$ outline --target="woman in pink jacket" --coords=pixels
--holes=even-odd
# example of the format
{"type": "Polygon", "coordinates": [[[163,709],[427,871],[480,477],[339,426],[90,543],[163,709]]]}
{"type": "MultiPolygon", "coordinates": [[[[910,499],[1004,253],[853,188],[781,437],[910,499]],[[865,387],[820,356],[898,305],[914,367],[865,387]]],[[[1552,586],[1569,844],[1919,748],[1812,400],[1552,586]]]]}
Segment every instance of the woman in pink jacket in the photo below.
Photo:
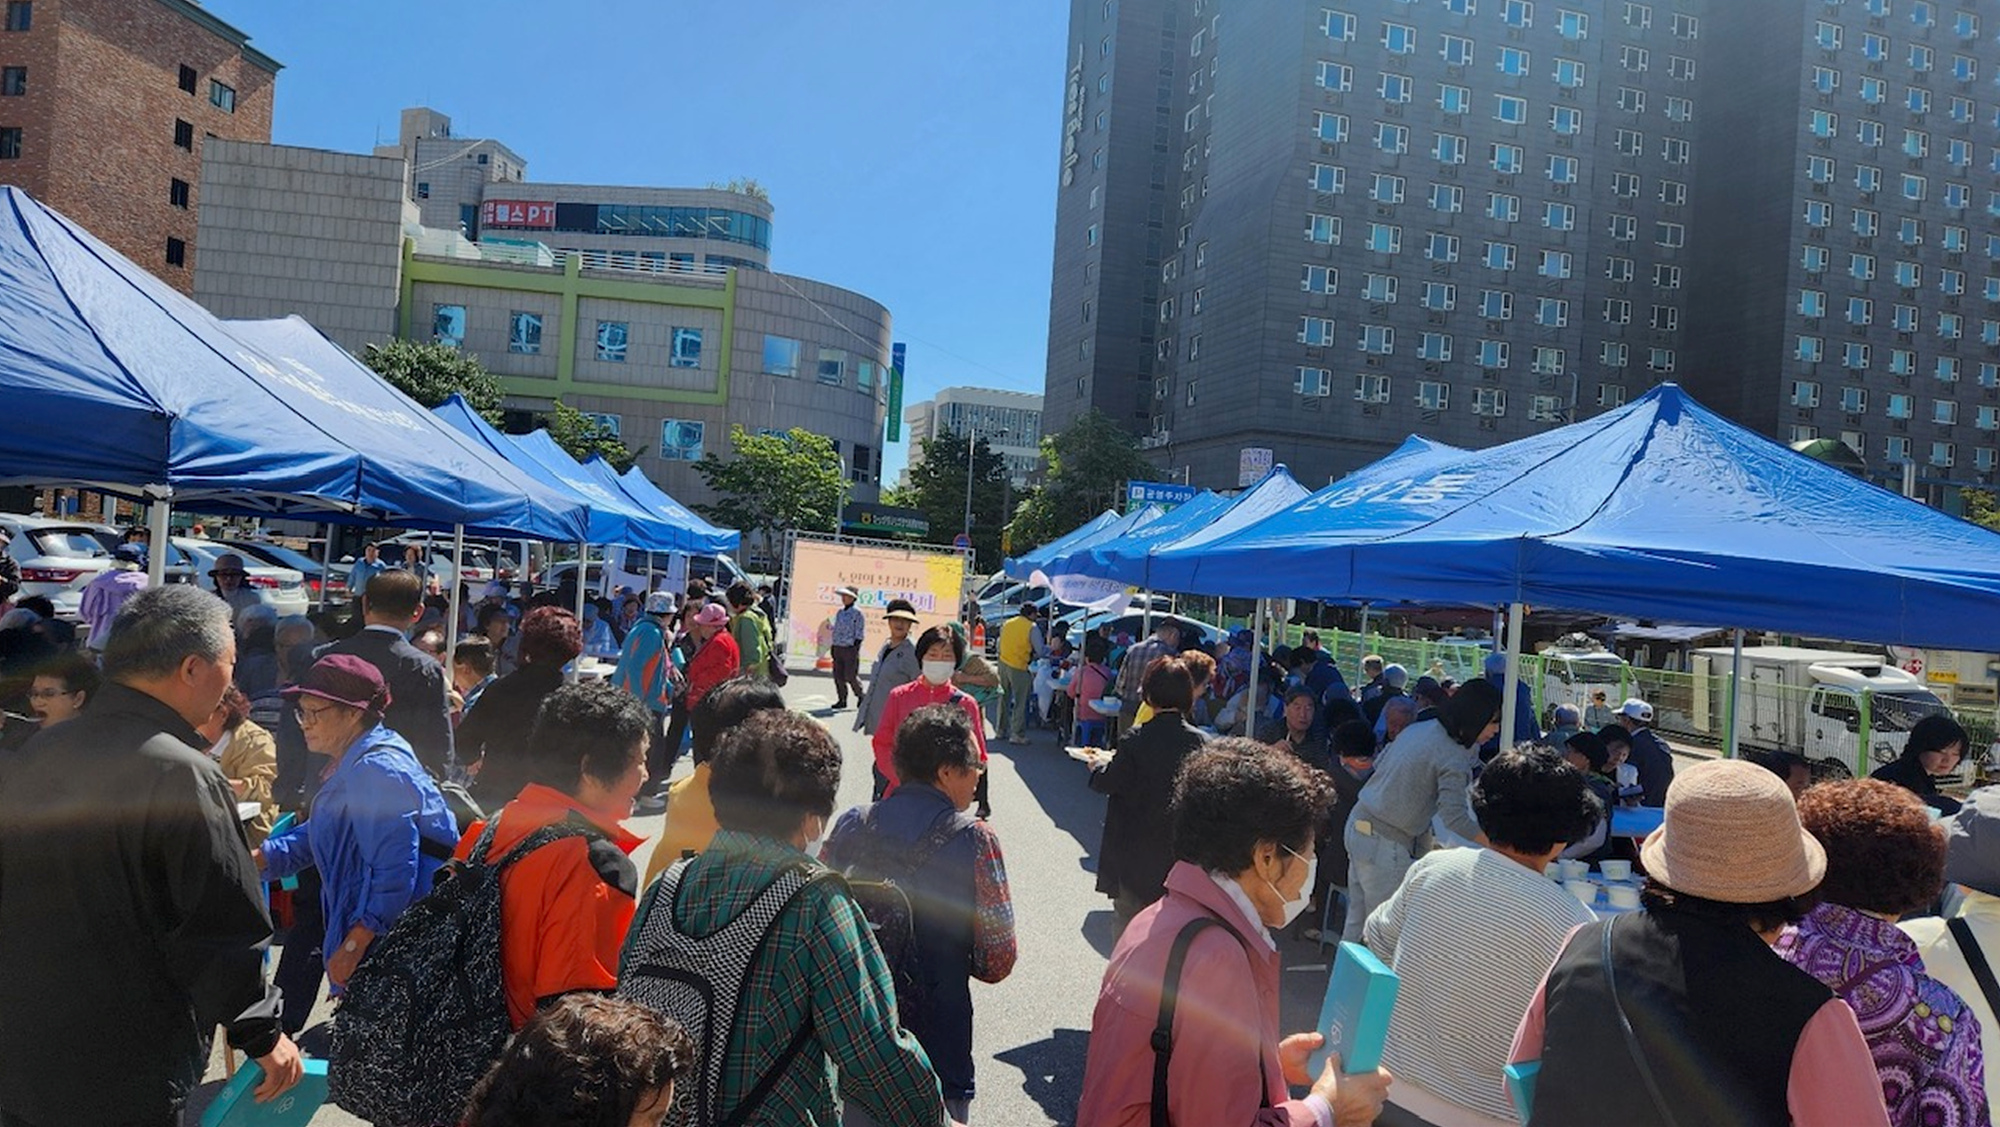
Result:
{"type": "Polygon", "coordinates": [[[1189,759],[1176,782],[1172,804],[1177,862],[1167,878],[1165,897],[1135,916],[1115,948],[1095,1007],[1078,1122],[1089,1127],[1147,1127],[1155,1122],[1155,1100],[1164,1100],[1165,1121],[1183,1127],[1361,1127],[1374,1121],[1390,1084],[1387,1072],[1342,1077],[1336,1058],[1316,1077],[1306,1074],[1306,1057],[1324,1041],[1318,1032],[1279,1038],[1280,960],[1270,930],[1295,920],[1314,889],[1315,830],[1333,800],[1329,784],[1295,757],[1246,739],[1223,739],[1189,759]],[[1152,1041],[1164,1018],[1172,1033],[1165,1066],[1152,1041]],[[1169,957],[1178,945],[1185,950],[1177,984],[1166,982],[1169,957]],[[1311,1086],[1307,1098],[1291,1100],[1288,1085],[1311,1086]],[[1162,1000],[1172,990],[1171,1010],[1162,1000]]]}

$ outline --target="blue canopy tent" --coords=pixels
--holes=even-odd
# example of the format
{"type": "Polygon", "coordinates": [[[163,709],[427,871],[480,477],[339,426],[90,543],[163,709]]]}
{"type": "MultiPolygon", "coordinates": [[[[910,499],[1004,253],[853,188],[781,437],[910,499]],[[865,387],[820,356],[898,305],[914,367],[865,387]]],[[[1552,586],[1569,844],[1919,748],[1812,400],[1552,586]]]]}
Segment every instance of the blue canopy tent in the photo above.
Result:
{"type": "MultiPolygon", "coordinates": [[[[0,384],[17,416],[32,423],[0,432],[0,482],[80,487],[153,502],[154,535],[164,539],[168,502],[209,511],[361,519],[398,524],[495,524],[520,517],[524,506],[517,479],[501,479],[474,460],[436,462],[427,439],[442,437],[420,409],[373,379],[365,382],[272,355],[18,188],[0,188],[0,384]]],[[[582,517],[574,502],[552,509],[552,520],[582,517]]]]}
{"type": "Polygon", "coordinates": [[[641,539],[631,524],[636,515],[621,497],[573,472],[569,480],[527,453],[515,441],[487,423],[461,396],[455,395],[434,410],[434,414],[449,427],[486,448],[547,488],[582,498],[587,506],[587,525],[574,539],[578,542],[601,543],[633,543],[641,539]]]}
{"type": "Polygon", "coordinates": [[[544,428],[525,435],[508,436],[508,440],[530,458],[578,491],[590,490],[593,498],[600,496],[628,521],[631,539],[599,541],[593,538],[593,543],[610,543],[649,550],[668,551],[678,549],[682,531],[662,516],[652,513],[628,495],[614,475],[596,473],[580,463],[559,445],[544,428]]]}
{"type": "Polygon", "coordinates": [[[1201,583],[1244,592],[1510,606],[1516,628],[1525,605],[1679,622],[1708,622],[1807,634],[1827,632],[1899,645],[1989,649],[2000,620],[2000,536],[1905,499],[1726,421],[1668,383],[1615,412],[1492,449],[1434,457],[1406,470],[1332,488],[1265,522],[1202,548],[1201,583]]]}
{"type": "MultiPolygon", "coordinates": [[[[499,454],[419,406],[301,318],[294,316],[273,320],[224,322],[233,334],[253,344],[290,371],[326,387],[339,386],[341,394],[363,412],[376,417],[404,416],[421,431],[417,434],[392,436],[421,452],[424,463],[456,478],[455,485],[473,481],[492,492],[513,497],[513,512],[493,514],[477,520],[445,520],[412,514],[405,519],[387,522],[418,529],[449,530],[461,524],[471,535],[519,537],[542,540],[574,541],[588,529],[586,501],[568,489],[552,487],[523,472],[499,454]]],[[[357,435],[357,444],[368,440],[357,435]]]]}
{"type": "Polygon", "coordinates": [[[1677,622],[1720,622],[1793,633],[1838,633],[1887,643],[1965,649],[1988,649],[2000,624],[2000,536],[1879,488],[1725,420],[1670,383],[1611,413],[1496,448],[1440,455],[1368,481],[1340,484],[1277,516],[1202,549],[1201,583],[1242,593],[1300,594],[1494,606],[1515,603],[1677,622]]]}
{"type": "MultiPolygon", "coordinates": [[[[740,532],[712,524],[662,490],[635,467],[617,478],[627,494],[644,508],[687,530],[692,535],[693,551],[710,555],[736,552],[740,545],[740,532]]],[[[594,457],[586,466],[599,464],[602,460],[594,457]]]]}
{"type": "Polygon", "coordinates": [[[1283,464],[1276,466],[1254,485],[1233,497],[1218,497],[1221,504],[1197,521],[1172,523],[1179,511],[1120,540],[1089,549],[1086,572],[1157,590],[1177,591],[1172,570],[1159,568],[1159,554],[1191,539],[1198,543],[1253,524],[1304,499],[1308,493],[1283,464]]]}
{"type": "Polygon", "coordinates": [[[1047,561],[1030,572],[1029,582],[1049,587],[1056,598],[1064,602],[1091,606],[1094,610],[1122,604],[1126,589],[1123,583],[1094,579],[1083,573],[1062,567],[1063,562],[1068,561],[1097,545],[1114,542],[1165,517],[1167,511],[1155,503],[1130,512],[1089,534],[1071,539],[1065,548],[1049,555],[1047,561]],[[1047,569],[1052,566],[1061,569],[1052,575],[1047,569]]]}
{"type": "Polygon", "coordinates": [[[1146,548],[1195,531],[1229,507],[1234,498],[1203,489],[1193,497],[1163,512],[1159,517],[1108,542],[1095,535],[1082,538],[1069,547],[1050,556],[1039,570],[1049,575],[1074,574],[1137,584],[1141,581],[1109,573],[1101,562],[1107,552],[1122,551],[1143,553],[1146,548]]]}
{"type": "Polygon", "coordinates": [[[1018,557],[1006,559],[1003,564],[1003,571],[1007,576],[1025,582],[1033,572],[1049,559],[1067,550],[1077,541],[1096,534],[1122,518],[1114,510],[1106,510],[1077,528],[1018,557]]]}

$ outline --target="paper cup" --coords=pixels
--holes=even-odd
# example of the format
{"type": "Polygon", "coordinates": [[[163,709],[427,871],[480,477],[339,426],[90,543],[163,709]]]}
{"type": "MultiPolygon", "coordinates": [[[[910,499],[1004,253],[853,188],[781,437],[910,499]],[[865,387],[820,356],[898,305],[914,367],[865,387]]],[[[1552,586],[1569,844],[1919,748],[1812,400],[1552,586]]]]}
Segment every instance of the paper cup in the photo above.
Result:
{"type": "Polygon", "coordinates": [[[1572,879],[1564,881],[1564,887],[1582,903],[1587,906],[1593,906],[1597,898],[1597,885],[1587,880],[1572,879]]]}
{"type": "Polygon", "coordinates": [[[1640,891],[1637,887],[1629,885],[1610,885],[1605,889],[1611,907],[1623,909],[1637,909],[1640,904],[1640,891]]]}
{"type": "Polygon", "coordinates": [[[1620,882],[1629,881],[1632,874],[1632,863],[1627,860],[1606,860],[1601,862],[1599,868],[1606,880],[1620,882]]]}
{"type": "Polygon", "coordinates": [[[1586,879],[1590,871],[1590,866],[1586,861],[1571,859],[1563,859],[1558,862],[1561,868],[1562,877],[1565,881],[1586,879]]]}
{"type": "Polygon", "coordinates": [[[1561,866],[1559,862],[1550,862],[1545,868],[1545,876],[1551,880],[1560,882],[1563,879],[1561,866]]]}

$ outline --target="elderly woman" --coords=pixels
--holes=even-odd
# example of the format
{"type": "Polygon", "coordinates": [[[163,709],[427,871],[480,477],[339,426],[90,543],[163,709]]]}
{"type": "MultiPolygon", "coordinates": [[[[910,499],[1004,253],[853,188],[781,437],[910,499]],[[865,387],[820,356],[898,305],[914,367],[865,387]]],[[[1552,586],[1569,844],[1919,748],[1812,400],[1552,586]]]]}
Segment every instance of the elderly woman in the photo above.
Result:
{"type": "Polygon", "coordinates": [[[490,826],[484,857],[495,862],[545,828],[559,825],[582,831],[536,848],[501,873],[501,978],[512,1024],[519,1031],[552,998],[579,991],[608,991],[617,985],[618,957],[635,909],[639,872],[628,855],[643,841],[622,825],[647,777],[645,763],[652,728],[650,712],[629,693],[603,680],[560,686],[543,701],[527,743],[529,782],[492,820],[468,826],[456,855],[469,858],[490,826]]]}
{"type": "Polygon", "coordinates": [[[456,754],[474,776],[473,794],[485,810],[496,810],[514,798],[530,778],[526,745],[542,702],[564,682],[564,666],[582,653],[581,626],[570,612],[554,607],[540,607],[530,611],[521,624],[518,669],[494,681],[482,692],[478,707],[466,713],[455,734],[456,754]]]}
{"type": "MultiPolygon", "coordinates": [[[[988,823],[966,815],[985,772],[978,713],[948,704],[925,704],[898,724],[893,750],[896,773],[902,781],[893,794],[877,803],[849,810],[838,819],[821,854],[824,863],[860,879],[898,878],[921,908],[911,918],[918,978],[928,989],[898,1000],[898,1019],[917,1037],[938,1073],[949,1115],[964,1122],[974,1095],[973,1010],[970,979],[996,984],[1012,973],[1017,953],[1013,908],[999,842],[988,823]]],[[[872,1127],[874,1121],[849,1109],[847,1127],[872,1127]]]]}
{"type": "Polygon", "coordinates": [[[1912,792],[1943,815],[1954,815],[1962,807],[1959,801],[1941,793],[1934,777],[1954,773],[1969,744],[1965,729],[1948,713],[1938,713],[1922,718],[1911,728],[1903,751],[1897,760],[1874,771],[1870,778],[1897,785],[1912,792]]]}
{"type": "Polygon", "coordinates": [[[642,1004],[595,995],[572,995],[555,1002],[522,1029],[471,1094],[463,1127],[543,1127],[554,1122],[574,1127],[648,1127],[660,1123],[672,1108],[676,1082],[693,1074],[696,1048],[679,1025],[642,1004]]]}
{"type": "Polygon", "coordinates": [[[77,716],[95,695],[101,683],[99,668],[84,655],[73,653],[59,655],[35,669],[28,695],[30,703],[43,731],[77,716]]]}
{"type": "Polygon", "coordinates": [[[1759,766],[1739,760],[1710,760],[1678,772],[1668,790],[1662,826],[1646,840],[1641,854],[1650,882],[1642,894],[1642,909],[1573,931],[1521,1021],[1508,1061],[1541,1062],[1526,1127],[1610,1124],[1631,1127],[1756,1124],[1801,1127],[1888,1127],[1879,1084],[1854,1011],[1810,975],[1787,963],[1769,945],[1806,912],[1826,871],[1826,851],[1803,827],[1785,783],[1759,766]]]}
{"type": "Polygon", "coordinates": [[[313,866],[319,872],[325,932],[322,947],[328,979],[341,989],[371,944],[415,900],[430,891],[434,874],[451,855],[459,836],[454,819],[437,787],[404,738],[381,724],[391,696],[379,669],[357,656],[337,653],[318,660],[300,683],[287,690],[310,751],[332,758],[332,768],[314,799],[310,819],[265,843],[257,854],[267,879],[276,880],[313,866]]]}
{"type": "Polygon", "coordinates": [[[1157,658],[1147,669],[1141,684],[1145,702],[1156,710],[1152,718],[1128,731],[1119,741],[1116,755],[1092,768],[1090,789],[1108,796],[1098,857],[1096,889],[1110,897],[1120,922],[1127,922],[1163,895],[1165,880],[1176,859],[1171,827],[1161,815],[1168,805],[1175,779],[1185,761],[1205,744],[1207,736],[1186,721],[1193,702],[1193,681],[1184,658],[1157,658]]]}
{"type": "Polygon", "coordinates": [[[1484,680],[1471,682],[1452,696],[1435,720],[1416,723],[1403,731],[1390,753],[1382,755],[1343,831],[1349,857],[1348,912],[1342,935],[1345,941],[1360,942],[1366,916],[1395,892],[1418,855],[1428,847],[1434,817],[1451,833],[1478,846],[1488,844],[1469,806],[1468,793],[1479,745],[1498,731],[1500,692],[1484,680]]]}
{"type": "Polygon", "coordinates": [[[277,775],[276,742],[271,733],[250,719],[250,701],[239,687],[230,684],[210,719],[196,729],[210,742],[209,755],[216,759],[238,801],[258,803],[260,812],[244,822],[252,847],[262,844],[275,824],[278,810],[272,789],[277,775]]]}
{"type": "Polygon", "coordinates": [[[1806,791],[1798,804],[1802,824],[1824,847],[1828,861],[1819,904],[1775,945],[1779,954],[1832,989],[1857,1013],[1876,1065],[1892,1127],[1931,1127],[1938,1124],[1981,1125],[1990,1123],[1984,1080],[1980,1024],[1957,993],[1927,974],[1916,945],[1894,921],[1935,901],[1942,890],[1946,850],[1944,836],[1932,825],[1923,802],[1906,790],[1873,779],[1822,784],[1806,791]]]}
{"type": "Polygon", "coordinates": [[[1280,959],[1269,929],[1285,927],[1303,910],[1314,885],[1315,831],[1333,797],[1325,778],[1287,753],[1243,738],[1216,741],[1187,761],[1174,786],[1171,819],[1176,861],[1167,877],[1165,897],[1133,920],[1113,951],[1093,1017],[1078,1123],[1099,1127],[1138,1127],[1160,1121],[1205,1127],[1301,1127],[1329,1123],[1350,1127],[1373,1123],[1388,1085],[1388,1074],[1344,1076],[1335,1058],[1316,1077],[1306,1074],[1306,1058],[1323,1043],[1318,1032],[1279,1038],[1280,959]],[[1165,1054],[1167,1108],[1154,1107],[1155,1075],[1165,1054]],[[1167,982],[1170,954],[1184,951],[1178,982],[1167,982]],[[1170,1021],[1171,1043],[1155,1045],[1155,1028],[1170,1021]],[[1291,1099],[1287,1085],[1311,1086],[1304,1100],[1291,1099]]]}
{"type": "Polygon", "coordinates": [[[686,688],[683,696],[690,711],[691,723],[697,720],[693,711],[707,694],[722,683],[737,676],[740,664],[740,651],[729,629],[730,615],[721,605],[711,603],[703,606],[691,617],[688,632],[691,645],[685,674],[686,688]]]}

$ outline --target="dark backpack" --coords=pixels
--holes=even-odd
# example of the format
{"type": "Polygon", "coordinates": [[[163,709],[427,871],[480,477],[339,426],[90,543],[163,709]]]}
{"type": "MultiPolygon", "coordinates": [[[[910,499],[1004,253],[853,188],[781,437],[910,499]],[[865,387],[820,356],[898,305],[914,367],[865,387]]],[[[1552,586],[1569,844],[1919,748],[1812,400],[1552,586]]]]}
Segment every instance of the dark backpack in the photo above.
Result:
{"type": "Polygon", "coordinates": [[[750,987],[750,976],[773,928],[801,891],[817,880],[838,880],[832,873],[804,862],[784,869],[734,918],[706,935],[690,935],[675,921],[682,882],[694,860],[690,858],[675,863],[652,885],[638,908],[620,959],[617,996],[643,1004],[676,1021],[697,1048],[695,1075],[675,1084],[674,1102],[664,1122],[668,1127],[736,1127],[750,1122],[777,1083],[782,1080],[816,1033],[810,1011],[776,1059],[725,1115],[721,1103],[721,1091],[740,999],[750,987]]]}
{"type": "Polygon", "coordinates": [[[916,922],[912,899],[914,877],[948,844],[977,821],[968,813],[951,809],[939,815],[922,836],[912,843],[884,834],[877,825],[877,804],[861,808],[855,829],[844,835],[836,854],[845,862],[849,888],[866,918],[894,978],[898,1010],[907,1026],[912,1016],[926,1013],[928,988],[915,935],[916,922]]]}
{"type": "Polygon", "coordinates": [[[459,1123],[472,1088],[504,1050],[512,1029],[501,972],[501,874],[515,862],[543,846],[571,837],[602,838],[603,834],[576,820],[560,822],[535,830],[495,863],[487,860],[500,818],[495,817],[486,827],[468,860],[450,862],[439,871],[433,892],[412,904],[385,934],[373,942],[348,982],[333,1026],[328,1073],[328,1100],[367,1121],[395,1126],[459,1123]]]}

